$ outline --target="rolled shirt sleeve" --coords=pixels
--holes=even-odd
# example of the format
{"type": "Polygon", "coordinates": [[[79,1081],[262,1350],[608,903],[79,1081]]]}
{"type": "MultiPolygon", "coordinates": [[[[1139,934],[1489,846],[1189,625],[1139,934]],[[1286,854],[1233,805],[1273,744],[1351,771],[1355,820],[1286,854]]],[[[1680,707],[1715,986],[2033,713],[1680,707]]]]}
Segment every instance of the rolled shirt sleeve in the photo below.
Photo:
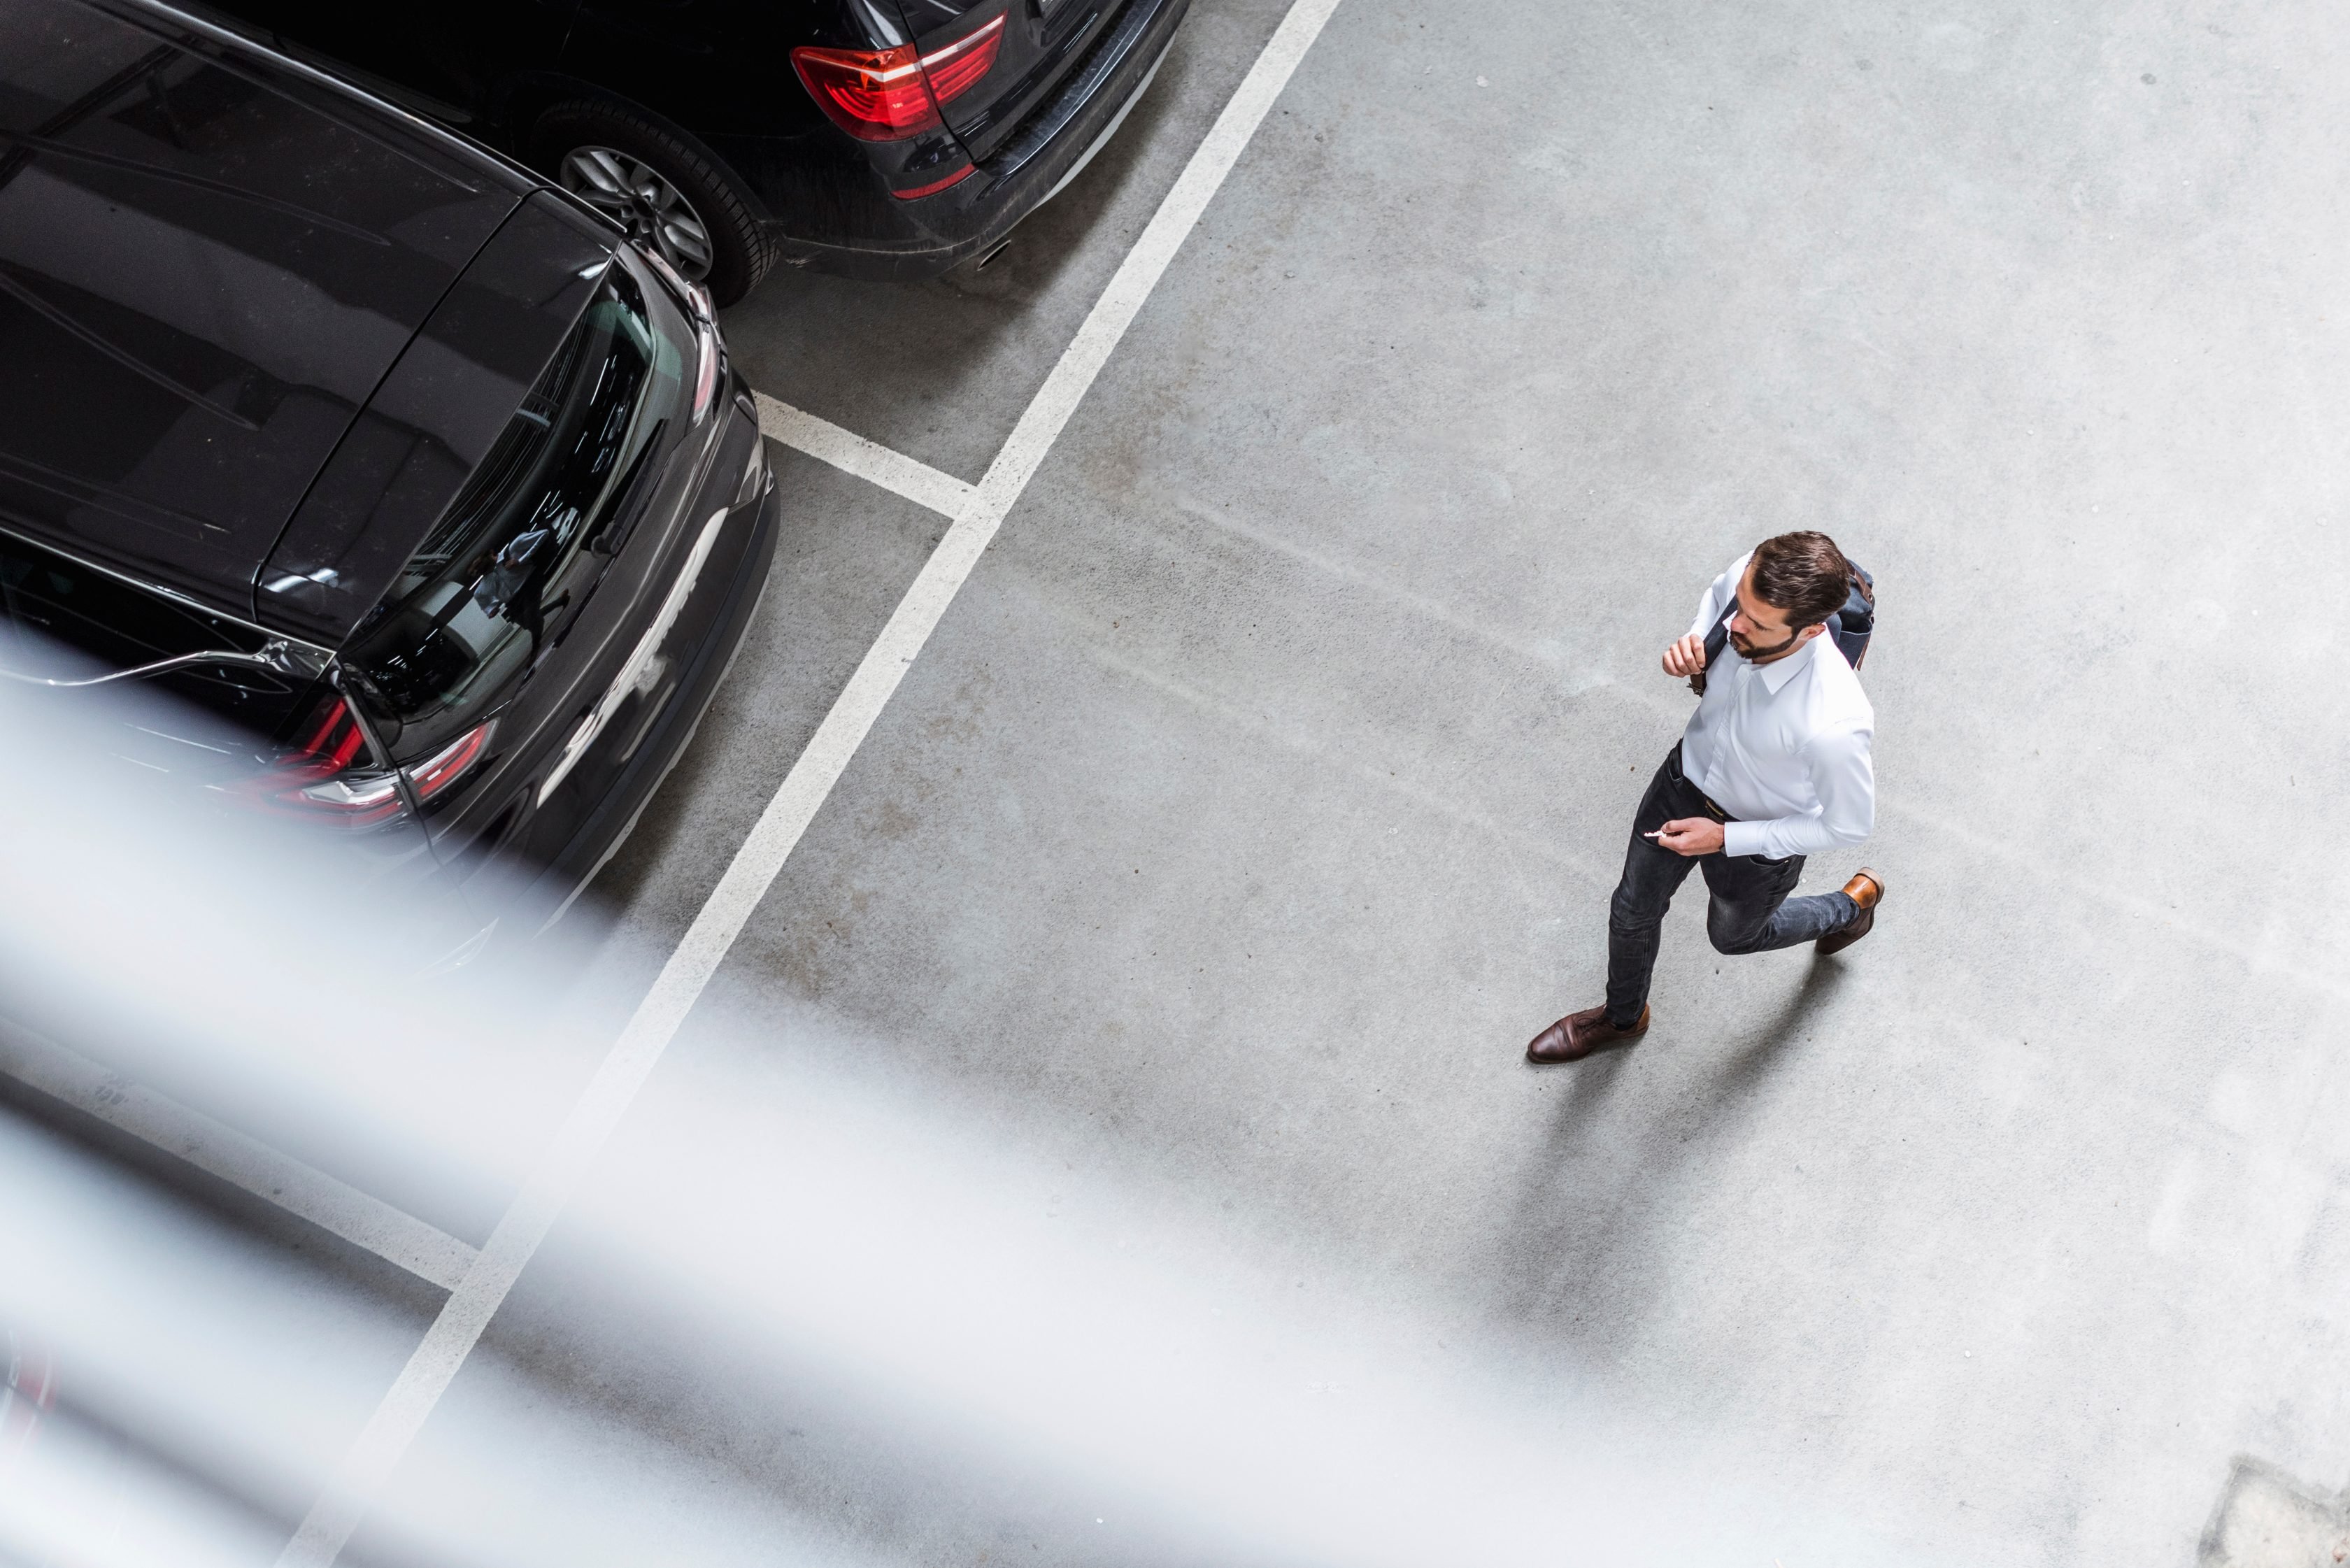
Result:
{"type": "Polygon", "coordinates": [[[1775,859],[1799,855],[1807,856],[1863,842],[1873,829],[1874,800],[1871,726],[1846,723],[1821,732],[1804,750],[1804,758],[1820,805],[1814,812],[1762,821],[1740,820],[1724,825],[1724,853],[1735,856],[1758,856],[1775,859]]]}

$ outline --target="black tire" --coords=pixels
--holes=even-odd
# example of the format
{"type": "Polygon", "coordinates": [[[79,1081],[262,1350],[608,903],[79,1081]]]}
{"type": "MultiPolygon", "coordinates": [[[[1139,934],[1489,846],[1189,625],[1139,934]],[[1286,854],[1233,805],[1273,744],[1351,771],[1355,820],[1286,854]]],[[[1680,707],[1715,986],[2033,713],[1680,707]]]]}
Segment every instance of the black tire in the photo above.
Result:
{"type": "Polygon", "coordinates": [[[630,228],[633,236],[650,244],[653,213],[641,202],[631,215],[584,186],[586,182],[567,168],[574,153],[602,148],[647,167],[669,184],[706,235],[710,257],[702,276],[690,266],[679,266],[691,281],[706,283],[717,306],[729,306],[747,295],[772,265],[773,254],[754,213],[754,201],[711,154],[675,130],[629,106],[599,99],[561,103],[543,113],[532,128],[526,146],[531,163],[630,228]]]}

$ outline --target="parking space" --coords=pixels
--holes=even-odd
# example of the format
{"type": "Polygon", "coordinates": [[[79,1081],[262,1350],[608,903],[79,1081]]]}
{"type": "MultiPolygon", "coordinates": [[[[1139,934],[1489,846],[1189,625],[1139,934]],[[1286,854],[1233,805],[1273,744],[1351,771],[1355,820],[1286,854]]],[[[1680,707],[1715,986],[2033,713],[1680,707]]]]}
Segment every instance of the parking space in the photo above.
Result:
{"type": "MultiPolygon", "coordinates": [[[[942,533],[947,522],[933,512],[806,455],[777,447],[773,460],[798,510],[783,543],[760,618],[695,741],[656,803],[596,885],[594,901],[623,906],[654,967],[681,937],[763,809],[806,744],[942,533]]],[[[650,971],[622,993],[639,993],[650,971]]]]}
{"type": "Polygon", "coordinates": [[[931,283],[885,287],[815,275],[783,273],[725,317],[730,348],[754,385],[796,406],[967,482],[978,480],[1289,7],[1275,0],[1245,0],[1230,5],[1194,5],[1149,91],[1136,102],[1124,125],[1070,186],[1015,231],[1010,245],[983,270],[962,269],[931,283]]]}
{"type": "MultiPolygon", "coordinates": [[[[2345,327],[2329,303],[2350,209],[2332,188],[2350,84],[2317,7],[1996,7],[1939,19],[1864,7],[1340,4],[1003,516],[1001,530],[867,698],[859,675],[980,484],[1284,20],[1287,0],[1203,0],[1120,136],[987,267],[907,286],[780,274],[724,322],[736,363],[768,399],[789,520],[761,615],[691,750],[565,929],[590,953],[528,1144],[553,1143],[624,1021],[700,940],[741,851],[845,702],[868,706],[765,880],[753,884],[608,1116],[615,1144],[570,1147],[564,1178],[610,1196],[672,1176],[681,1127],[736,1094],[695,1160],[761,1173],[808,1066],[1090,1185],[1139,1195],[1305,1282],[1364,1281],[1440,1344],[1516,1359],[1785,1522],[1752,1562],[2187,1563],[2244,1462],[2330,1490],[2350,1462],[2350,1137],[2338,1047],[2350,971],[2321,843],[2349,771],[2342,697],[2324,681],[2344,567],[2345,327]],[[1864,858],[1893,889],[1872,940],[1839,960],[1715,955],[1693,891],[1670,918],[1648,1042],[1565,1072],[1523,1065],[1526,1035],[1600,992],[1606,908],[1632,805],[1690,707],[1655,662],[1710,576],[1764,533],[1815,524],[1877,574],[1884,621],[1865,675],[1878,717],[1878,827],[1865,853],[1812,863],[1804,890],[1833,888],[1864,858]]],[[[593,1299],[607,1236],[567,1234],[548,1209],[411,1427],[382,1473],[442,1506],[525,1408],[545,1417],[535,1485],[572,1520],[573,1551],[690,1539],[706,1561],[1199,1561],[1199,1541],[1145,1509],[1106,1524],[1020,1463],[924,1484],[945,1438],[852,1423],[773,1387],[854,1383],[836,1366],[743,1373],[664,1307],[593,1299]],[[636,1469],[640,1493],[581,1480],[636,1469]]],[[[701,1246],[789,1251],[756,1200],[710,1174],[701,1246]]],[[[364,1561],[456,1547],[361,1533],[364,1561]]],[[[494,1218],[451,1223],[468,1268],[494,1218]]]]}

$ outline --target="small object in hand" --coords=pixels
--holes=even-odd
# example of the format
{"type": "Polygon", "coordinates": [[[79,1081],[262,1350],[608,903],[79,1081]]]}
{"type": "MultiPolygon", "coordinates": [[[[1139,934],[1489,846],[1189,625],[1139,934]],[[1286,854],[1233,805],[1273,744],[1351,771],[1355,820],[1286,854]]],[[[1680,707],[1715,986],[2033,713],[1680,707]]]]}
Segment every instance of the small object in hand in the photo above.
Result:
{"type": "Polygon", "coordinates": [[[1666,831],[1661,828],[1651,832],[1644,833],[1642,836],[1660,841],[1666,831]]]}

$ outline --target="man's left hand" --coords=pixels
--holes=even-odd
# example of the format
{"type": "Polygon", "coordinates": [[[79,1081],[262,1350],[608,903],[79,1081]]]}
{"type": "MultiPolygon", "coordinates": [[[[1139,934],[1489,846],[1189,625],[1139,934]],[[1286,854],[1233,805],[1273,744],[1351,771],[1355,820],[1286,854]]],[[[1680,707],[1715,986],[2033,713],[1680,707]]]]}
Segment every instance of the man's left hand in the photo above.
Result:
{"type": "Polygon", "coordinates": [[[1656,843],[1676,853],[1693,857],[1719,852],[1723,848],[1725,837],[1722,825],[1709,817],[1674,819],[1664,824],[1656,843]]]}

